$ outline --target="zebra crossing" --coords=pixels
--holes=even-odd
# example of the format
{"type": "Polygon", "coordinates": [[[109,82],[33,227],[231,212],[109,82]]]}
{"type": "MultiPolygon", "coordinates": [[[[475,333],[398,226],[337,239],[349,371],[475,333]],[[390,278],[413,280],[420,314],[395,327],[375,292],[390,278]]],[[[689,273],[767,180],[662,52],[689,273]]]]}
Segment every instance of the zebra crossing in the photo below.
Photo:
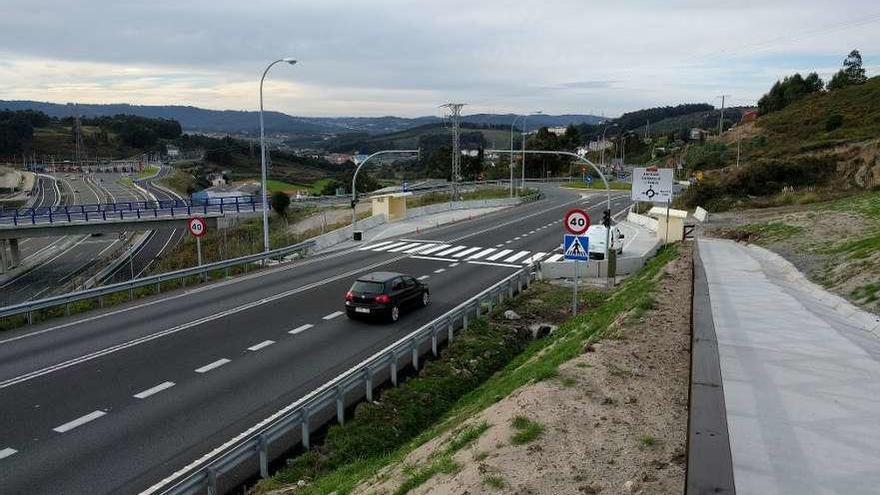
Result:
{"type": "Polygon", "coordinates": [[[407,254],[415,256],[433,257],[439,259],[490,264],[523,265],[528,265],[541,261],[552,262],[559,261],[563,255],[546,252],[534,252],[527,250],[508,249],[496,247],[484,247],[449,244],[438,242],[393,240],[374,243],[360,248],[358,250],[407,254]]]}

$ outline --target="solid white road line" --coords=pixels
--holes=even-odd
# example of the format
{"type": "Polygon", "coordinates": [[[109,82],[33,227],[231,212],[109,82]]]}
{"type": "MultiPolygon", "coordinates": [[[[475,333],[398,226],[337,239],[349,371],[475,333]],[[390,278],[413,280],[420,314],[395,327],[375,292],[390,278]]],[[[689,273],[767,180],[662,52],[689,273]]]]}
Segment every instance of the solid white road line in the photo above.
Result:
{"type": "Polygon", "coordinates": [[[488,248],[484,250],[477,253],[473,255],[468,258],[470,260],[478,259],[483,257],[492,252],[496,251],[496,249],[494,248],[488,248]]]}
{"type": "Polygon", "coordinates": [[[1,450],[0,451],[0,460],[11,456],[18,452],[17,450],[10,448],[5,448],[1,450]]]}
{"type": "Polygon", "coordinates": [[[457,260],[450,258],[445,258],[426,256],[414,255],[410,258],[417,259],[445,262],[453,262],[457,260]]]}
{"type": "Polygon", "coordinates": [[[377,251],[384,251],[407,244],[408,243],[400,242],[395,242],[395,243],[377,248],[374,248],[370,250],[377,251]]]}
{"type": "Polygon", "coordinates": [[[172,387],[176,384],[173,382],[167,381],[165,382],[145,390],[141,392],[134,395],[133,397],[140,399],[144,399],[157,393],[172,387]]]}
{"type": "Polygon", "coordinates": [[[466,263],[473,264],[502,267],[515,268],[521,268],[521,265],[501,263],[494,262],[480,261],[469,261],[466,263]]]}
{"type": "Polygon", "coordinates": [[[297,334],[305,331],[313,327],[315,325],[311,324],[303,324],[289,331],[288,333],[292,335],[296,335],[297,334]]]}
{"type": "Polygon", "coordinates": [[[562,259],[565,256],[562,254],[554,254],[547,259],[546,262],[556,262],[562,259]]]}
{"type": "Polygon", "coordinates": [[[466,246],[457,246],[452,248],[444,250],[440,252],[436,253],[436,256],[446,256],[454,252],[461,250],[466,249],[466,246]]]}
{"type": "Polygon", "coordinates": [[[441,273],[447,270],[444,268],[439,268],[441,269],[434,270],[435,275],[436,274],[441,273]]]}
{"type": "Polygon", "coordinates": [[[409,249],[419,246],[422,246],[422,243],[409,243],[399,247],[387,250],[389,251],[387,252],[398,252],[409,249]]]}
{"type": "Polygon", "coordinates": [[[52,430],[59,433],[64,433],[84,424],[99,418],[107,414],[105,411],[98,410],[57,427],[52,430]]]}
{"type": "Polygon", "coordinates": [[[226,358],[223,358],[194,370],[197,373],[205,373],[222,366],[232,361],[226,358]]]}
{"type": "Polygon", "coordinates": [[[452,245],[449,244],[441,244],[433,246],[427,249],[421,250],[419,254],[429,254],[434,252],[437,251],[448,248],[452,245]]]}
{"type": "Polygon", "coordinates": [[[484,248],[478,247],[473,247],[475,248],[470,248],[463,251],[461,251],[453,255],[454,258],[460,258],[480,250],[484,248]]]}
{"type": "Polygon", "coordinates": [[[362,247],[358,249],[360,250],[372,250],[372,249],[384,246],[391,244],[396,241],[386,241],[362,247]]]}
{"type": "Polygon", "coordinates": [[[427,275],[423,275],[419,277],[417,277],[417,280],[424,280],[429,278],[431,276],[427,275]]]}
{"type": "Polygon", "coordinates": [[[506,263],[512,263],[521,258],[529,254],[529,251],[520,251],[520,252],[503,260],[506,263]]]}
{"type": "Polygon", "coordinates": [[[341,311],[336,311],[325,316],[321,319],[328,320],[330,320],[340,316],[344,313],[341,311]]]}
{"type": "Polygon", "coordinates": [[[250,351],[257,351],[269,346],[275,343],[275,341],[270,340],[266,340],[264,341],[247,348],[250,351]]]}
{"type": "Polygon", "coordinates": [[[509,249],[504,249],[493,255],[488,257],[487,260],[489,261],[493,261],[497,260],[502,257],[507,255],[513,251],[509,249]]]}
{"type": "Polygon", "coordinates": [[[547,255],[547,253],[545,252],[539,252],[534,255],[528,258],[522,263],[527,264],[531,264],[541,260],[543,257],[547,255]]]}

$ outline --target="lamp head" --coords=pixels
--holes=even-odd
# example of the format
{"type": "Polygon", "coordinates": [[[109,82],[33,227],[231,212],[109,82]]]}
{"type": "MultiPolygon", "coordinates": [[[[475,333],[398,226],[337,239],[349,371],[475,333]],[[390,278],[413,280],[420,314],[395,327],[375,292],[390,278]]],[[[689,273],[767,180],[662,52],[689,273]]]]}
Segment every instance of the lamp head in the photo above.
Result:
{"type": "Polygon", "coordinates": [[[297,62],[297,60],[293,58],[291,58],[287,57],[289,58],[284,58],[281,60],[291,65],[295,65],[297,62]]]}

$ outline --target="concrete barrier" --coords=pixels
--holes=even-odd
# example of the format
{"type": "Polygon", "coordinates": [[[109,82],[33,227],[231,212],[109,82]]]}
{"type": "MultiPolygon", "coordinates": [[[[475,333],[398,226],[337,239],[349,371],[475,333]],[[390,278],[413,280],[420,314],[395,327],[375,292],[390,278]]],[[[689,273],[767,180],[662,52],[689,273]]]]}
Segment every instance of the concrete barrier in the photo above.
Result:
{"type": "MultiPolygon", "coordinates": [[[[318,250],[326,248],[352,239],[353,231],[351,224],[321,235],[317,236],[312,239],[315,243],[314,249],[318,250]]],[[[386,223],[386,219],[385,215],[375,215],[362,220],[358,220],[356,230],[367,230],[381,225],[386,223]]]]}
{"type": "Polygon", "coordinates": [[[656,219],[643,215],[632,212],[629,212],[627,216],[627,221],[631,223],[639,225],[643,227],[652,232],[656,232],[658,227],[658,222],[656,219]]]}
{"type": "MultiPolygon", "coordinates": [[[[617,225],[624,230],[627,237],[631,242],[625,246],[623,254],[617,256],[617,275],[629,275],[641,269],[647,261],[656,254],[662,243],[655,235],[642,225],[627,221],[617,225]]],[[[559,262],[541,262],[541,273],[543,279],[574,278],[574,262],[561,261],[559,262]]],[[[603,260],[591,260],[585,263],[581,263],[578,269],[580,278],[603,278],[607,271],[607,262],[603,260]]]]}

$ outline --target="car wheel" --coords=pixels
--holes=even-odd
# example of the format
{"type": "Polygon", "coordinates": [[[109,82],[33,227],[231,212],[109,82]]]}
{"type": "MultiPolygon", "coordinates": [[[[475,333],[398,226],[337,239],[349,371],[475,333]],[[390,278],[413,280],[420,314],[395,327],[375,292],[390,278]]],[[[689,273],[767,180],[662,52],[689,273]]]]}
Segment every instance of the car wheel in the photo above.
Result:
{"type": "Polygon", "coordinates": [[[389,320],[393,323],[399,321],[400,311],[399,307],[396,304],[394,307],[393,305],[389,314],[389,320]]]}
{"type": "Polygon", "coordinates": [[[430,301],[430,296],[429,292],[425,291],[422,295],[421,303],[423,307],[427,307],[429,305],[430,301]]]}

